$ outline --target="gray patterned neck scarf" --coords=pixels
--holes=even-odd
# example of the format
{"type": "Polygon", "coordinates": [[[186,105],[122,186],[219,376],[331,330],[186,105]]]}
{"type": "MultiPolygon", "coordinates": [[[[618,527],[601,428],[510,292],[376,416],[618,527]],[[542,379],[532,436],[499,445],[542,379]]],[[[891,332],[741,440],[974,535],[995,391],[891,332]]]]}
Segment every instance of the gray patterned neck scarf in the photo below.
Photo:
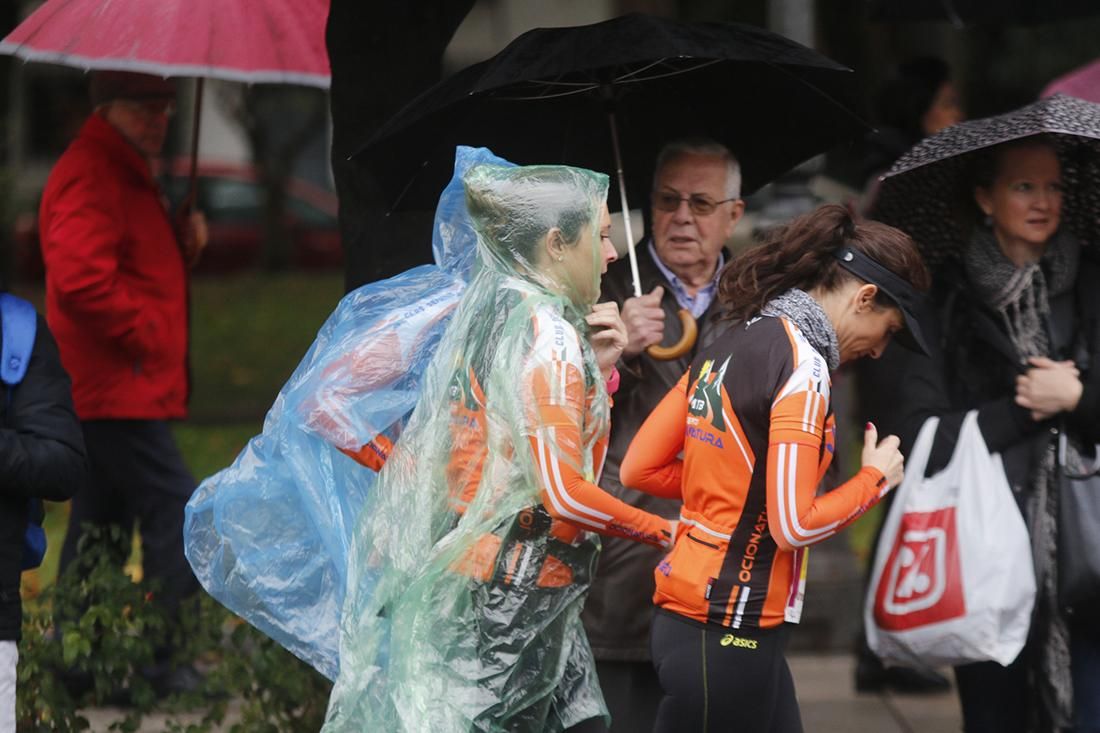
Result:
{"type": "Polygon", "coordinates": [[[1065,230],[1059,229],[1048,243],[1040,261],[1017,267],[1002,251],[991,229],[976,226],[963,253],[963,262],[968,280],[983,303],[999,314],[1022,361],[1032,356],[1047,356],[1050,350],[1047,322],[1050,310],[1050,298],[1065,292],[1073,287],[1076,277],[1081,247],[1077,239],[1065,230]]]}
{"type": "Polygon", "coordinates": [[[840,363],[840,356],[837,336],[834,328],[820,304],[804,291],[797,289],[791,289],[767,302],[761,311],[762,315],[776,317],[781,316],[787,318],[797,325],[814,349],[825,358],[830,371],[836,370],[840,363]]]}

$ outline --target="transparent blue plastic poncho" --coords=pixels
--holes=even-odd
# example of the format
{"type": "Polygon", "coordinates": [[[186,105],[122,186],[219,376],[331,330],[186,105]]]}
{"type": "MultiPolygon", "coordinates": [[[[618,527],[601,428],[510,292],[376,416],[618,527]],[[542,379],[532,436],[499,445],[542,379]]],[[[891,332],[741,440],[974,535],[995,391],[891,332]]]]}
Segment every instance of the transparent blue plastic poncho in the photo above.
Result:
{"type": "Polygon", "coordinates": [[[363,286],[343,298],[276,399],[265,420],[262,434],[252,439],[232,465],[202,482],[185,509],[185,553],[201,584],[216,599],[333,680],[339,672],[339,620],[347,583],[348,551],[355,523],[377,475],[360,463],[377,468],[416,403],[421,378],[470,277],[476,257],[476,235],[467,214],[461,176],[469,167],[481,163],[512,165],[483,149],[462,148],[457,151],[454,181],[444,190],[437,208],[433,236],[434,265],[418,267],[390,279],[363,286]]]}
{"type": "Polygon", "coordinates": [[[264,429],[231,467],[203,483],[188,509],[187,554],[208,591],[335,680],[325,731],[555,731],[606,712],[579,615],[599,547],[594,535],[562,520],[569,506],[548,514],[539,486],[559,480],[563,467],[594,482],[609,428],[609,405],[583,317],[599,293],[600,215],[607,189],[606,176],[560,166],[521,168],[482,164],[460,153],[455,180],[444,195],[437,220],[437,253],[475,231],[477,258],[468,287],[463,288],[464,266],[419,268],[389,281],[368,286],[346,297],[272,408],[264,429]],[[447,210],[460,180],[466,208],[447,210]]]}

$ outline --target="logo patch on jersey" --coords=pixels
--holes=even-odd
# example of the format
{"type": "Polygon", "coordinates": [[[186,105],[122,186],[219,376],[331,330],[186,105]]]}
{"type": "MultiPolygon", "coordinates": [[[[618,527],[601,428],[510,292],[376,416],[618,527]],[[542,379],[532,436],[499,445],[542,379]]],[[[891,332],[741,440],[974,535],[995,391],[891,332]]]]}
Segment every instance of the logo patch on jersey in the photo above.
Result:
{"type": "Polygon", "coordinates": [[[714,361],[709,359],[704,362],[697,380],[694,393],[689,403],[689,414],[707,419],[716,431],[726,433],[725,419],[723,412],[722,387],[724,376],[729,365],[730,357],[727,357],[718,371],[714,371],[714,361]]]}
{"type": "Polygon", "coordinates": [[[669,576],[672,570],[672,566],[669,560],[666,558],[661,561],[657,567],[658,572],[662,573],[665,577],[669,576]]]}
{"type": "Polygon", "coordinates": [[[703,429],[688,425],[685,429],[685,436],[692,439],[706,443],[720,449],[724,448],[724,444],[721,437],[703,429]]]}
{"type": "Polygon", "coordinates": [[[554,357],[559,361],[564,359],[565,353],[565,329],[563,323],[559,320],[554,321],[553,344],[554,357]]]}
{"type": "Polygon", "coordinates": [[[749,584],[752,579],[752,573],[760,547],[760,543],[764,537],[768,526],[766,510],[758,515],[748,542],[746,544],[741,561],[738,578],[742,584],[749,584]]]}

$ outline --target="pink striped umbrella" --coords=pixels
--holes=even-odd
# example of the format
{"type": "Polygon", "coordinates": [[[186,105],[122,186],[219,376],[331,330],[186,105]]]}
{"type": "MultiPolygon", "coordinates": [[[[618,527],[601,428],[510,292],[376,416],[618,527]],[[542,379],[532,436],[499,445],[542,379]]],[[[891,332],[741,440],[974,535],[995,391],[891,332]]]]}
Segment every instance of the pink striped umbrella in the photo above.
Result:
{"type": "Polygon", "coordinates": [[[168,77],[198,77],[192,134],[192,191],[194,184],[203,78],[212,78],[251,83],[280,83],[329,88],[330,70],[324,39],[329,0],[48,0],[0,42],[0,53],[38,62],[52,63],[89,70],[100,69],[132,71],[168,77]]]}
{"type": "Polygon", "coordinates": [[[1080,98],[1096,103],[1100,103],[1100,58],[1054,80],[1043,90],[1041,97],[1047,97],[1056,93],[1060,93],[1080,98]]]}
{"type": "Polygon", "coordinates": [[[205,77],[255,83],[285,83],[328,88],[331,75],[323,37],[329,0],[48,0],[0,42],[0,52],[28,60],[58,64],[80,68],[126,70],[165,76],[205,77]]]}

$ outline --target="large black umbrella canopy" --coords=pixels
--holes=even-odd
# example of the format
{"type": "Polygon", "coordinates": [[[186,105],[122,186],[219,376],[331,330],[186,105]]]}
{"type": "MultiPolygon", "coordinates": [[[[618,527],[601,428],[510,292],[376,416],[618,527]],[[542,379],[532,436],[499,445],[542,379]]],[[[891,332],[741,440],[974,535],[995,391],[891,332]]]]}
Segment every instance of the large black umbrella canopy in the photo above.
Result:
{"type": "Polygon", "coordinates": [[[635,206],[648,199],[655,156],[664,143],[679,136],[704,135],[725,143],[741,161],[744,193],[749,193],[811,156],[866,133],[868,127],[849,109],[856,92],[852,71],[791,40],[754,26],[714,23],[685,23],[635,13],[592,25],[536,29],[523,34],[492,58],[464,69],[413,100],[369,140],[357,156],[378,172],[394,209],[432,208],[452,173],[454,149],[457,144],[487,147],[518,164],[554,163],[575,165],[613,174],[616,161],[607,112],[614,110],[626,170],[627,192],[635,206]]]}
{"type": "Polygon", "coordinates": [[[1065,188],[1061,221],[1085,243],[1095,247],[1097,228],[1100,223],[1100,105],[1077,98],[1058,94],[1002,115],[967,121],[941,131],[917,144],[884,175],[874,210],[875,218],[902,229],[915,238],[929,266],[936,270],[957,261],[976,221],[976,207],[973,196],[974,166],[981,152],[1001,143],[1037,135],[1048,135],[1058,149],[1065,188]]]}

